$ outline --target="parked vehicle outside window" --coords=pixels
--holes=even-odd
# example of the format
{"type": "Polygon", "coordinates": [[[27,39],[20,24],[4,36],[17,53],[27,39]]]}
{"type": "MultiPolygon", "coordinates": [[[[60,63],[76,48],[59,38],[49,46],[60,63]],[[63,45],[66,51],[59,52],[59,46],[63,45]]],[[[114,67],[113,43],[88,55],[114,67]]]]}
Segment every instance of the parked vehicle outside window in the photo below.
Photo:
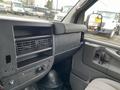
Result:
{"type": "Polygon", "coordinates": [[[93,39],[99,41],[101,41],[105,43],[117,45],[120,45],[120,6],[119,8],[120,1],[118,0],[113,1],[113,0],[99,0],[85,12],[85,22],[87,22],[88,29],[88,33],[86,34],[86,38],[89,39],[93,39]],[[100,17],[99,20],[99,22],[96,22],[98,21],[98,17],[100,17]],[[96,19],[97,17],[97,20],[96,19]]]}
{"type": "Polygon", "coordinates": [[[24,18],[38,20],[46,20],[51,21],[55,20],[60,21],[64,18],[71,9],[78,1],[79,0],[70,0],[72,1],[66,0],[0,0],[0,16],[10,17],[19,18],[17,17],[24,18]]]}

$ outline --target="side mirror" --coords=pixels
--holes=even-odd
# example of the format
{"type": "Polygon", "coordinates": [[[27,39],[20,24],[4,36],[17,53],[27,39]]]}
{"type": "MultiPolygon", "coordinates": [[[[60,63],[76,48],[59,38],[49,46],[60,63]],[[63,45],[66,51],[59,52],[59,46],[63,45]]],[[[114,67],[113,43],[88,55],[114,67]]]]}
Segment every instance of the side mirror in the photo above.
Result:
{"type": "Polygon", "coordinates": [[[95,13],[91,14],[87,16],[86,24],[88,28],[89,29],[96,30],[100,30],[102,25],[102,18],[103,18],[101,14],[95,13]]]}

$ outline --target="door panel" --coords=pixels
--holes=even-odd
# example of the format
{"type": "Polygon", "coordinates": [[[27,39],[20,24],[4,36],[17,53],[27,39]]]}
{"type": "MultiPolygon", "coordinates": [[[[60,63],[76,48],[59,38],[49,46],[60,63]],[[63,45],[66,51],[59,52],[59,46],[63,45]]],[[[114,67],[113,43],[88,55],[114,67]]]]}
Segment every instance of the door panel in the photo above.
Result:
{"type": "MultiPolygon", "coordinates": [[[[115,80],[119,82],[120,78],[120,73],[119,75],[120,69],[120,61],[118,57],[118,59],[116,58],[115,60],[114,54],[113,54],[108,51],[108,47],[102,45],[92,44],[90,43],[86,43],[86,44],[82,46],[79,50],[73,57],[73,61],[71,75],[70,79],[72,88],[74,90],[84,90],[84,87],[83,89],[82,85],[86,85],[92,80],[96,78],[107,78],[115,80]],[[99,55],[99,59],[96,54],[99,54],[104,56],[103,54],[107,55],[105,56],[107,60],[104,62],[99,61],[101,60],[101,59],[99,55]],[[79,85],[79,87],[77,83],[81,83],[79,85]],[[79,79],[74,79],[77,78],[79,79]],[[72,83],[74,82],[75,84],[72,83]]],[[[111,48],[110,49],[111,51],[111,48]]],[[[102,58],[103,60],[103,57],[102,58]]]]}
{"type": "Polygon", "coordinates": [[[120,80],[120,61],[119,54],[118,56],[115,49],[112,49],[104,46],[93,44],[87,43],[84,48],[84,54],[83,63],[84,63],[93,68],[106,74],[110,76],[119,80],[120,80]]]}

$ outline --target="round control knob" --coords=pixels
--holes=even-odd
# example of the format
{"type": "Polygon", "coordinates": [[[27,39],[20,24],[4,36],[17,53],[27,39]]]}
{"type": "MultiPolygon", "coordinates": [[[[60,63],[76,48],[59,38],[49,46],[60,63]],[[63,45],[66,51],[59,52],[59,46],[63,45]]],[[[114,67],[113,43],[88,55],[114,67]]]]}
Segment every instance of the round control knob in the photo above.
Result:
{"type": "Polygon", "coordinates": [[[10,80],[9,83],[11,85],[15,84],[14,83],[14,80],[10,80]]]}
{"type": "Polygon", "coordinates": [[[40,68],[39,66],[36,70],[36,73],[40,73],[42,70],[41,66],[40,68]]]}

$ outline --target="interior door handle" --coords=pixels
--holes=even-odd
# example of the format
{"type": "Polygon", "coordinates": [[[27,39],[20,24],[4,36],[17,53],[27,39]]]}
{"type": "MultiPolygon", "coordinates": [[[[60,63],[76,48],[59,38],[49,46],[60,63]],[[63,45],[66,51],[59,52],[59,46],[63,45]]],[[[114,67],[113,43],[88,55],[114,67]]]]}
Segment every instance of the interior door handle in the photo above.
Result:
{"type": "Polygon", "coordinates": [[[102,52],[100,56],[99,63],[100,64],[104,64],[109,62],[109,61],[106,56],[105,52],[102,52]]]}

